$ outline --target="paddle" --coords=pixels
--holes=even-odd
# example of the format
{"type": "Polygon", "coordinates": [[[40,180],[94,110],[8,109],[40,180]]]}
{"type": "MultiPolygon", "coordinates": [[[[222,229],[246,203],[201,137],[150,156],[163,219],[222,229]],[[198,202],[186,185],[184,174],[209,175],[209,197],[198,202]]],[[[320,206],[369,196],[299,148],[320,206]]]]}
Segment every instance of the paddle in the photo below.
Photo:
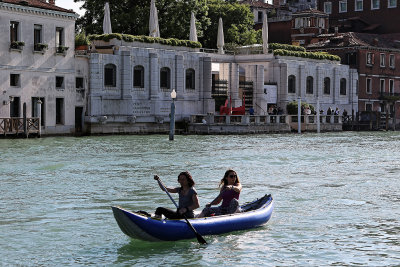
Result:
{"type": "MultiPolygon", "coordinates": [[[[197,239],[200,244],[207,244],[207,243],[204,238],[200,235],[192,225],[184,214],[182,214],[186,222],[191,229],[194,233],[195,234],[197,239]]],[[[163,189],[167,194],[178,210],[178,206],[175,201],[171,196],[165,187],[160,178],[156,175],[153,177],[159,182],[163,189]]]]}

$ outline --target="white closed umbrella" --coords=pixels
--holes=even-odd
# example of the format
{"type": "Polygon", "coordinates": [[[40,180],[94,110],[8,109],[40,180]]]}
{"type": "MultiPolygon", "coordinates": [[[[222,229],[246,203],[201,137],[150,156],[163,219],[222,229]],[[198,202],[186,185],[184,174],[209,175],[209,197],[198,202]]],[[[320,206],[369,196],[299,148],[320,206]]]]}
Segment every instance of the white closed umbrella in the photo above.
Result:
{"type": "Polygon", "coordinates": [[[224,43],[224,38],[223,25],[222,18],[219,18],[218,31],[217,41],[218,53],[220,54],[224,54],[224,49],[223,51],[224,43]]]}
{"type": "Polygon", "coordinates": [[[196,23],[195,16],[193,12],[191,13],[190,30],[190,35],[189,40],[192,41],[197,42],[198,40],[197,36],[196,23]]]}
{"type": "Polygon", "coordinates": [[[111,34],[112,32],[111,22],[110,15],[109,3],[107,1],[105,4],[104,11],[103,28],[103,33],[106,34],[111,34]]]}
{"type": "Polygon", "coordinates": [[[155,0],[151,0],[150,12],[149,27],[149,36],[152,37],[160,37],[159,27],[158,20],[158,12],[155,4],[155,0]]]}
{"type": "Polygon", "coordinates": [[[262,29],[262,33],[263,49],[263,53],[266,54],[268,53],[268,22],[267,13],[264,17],[262,29]]]}

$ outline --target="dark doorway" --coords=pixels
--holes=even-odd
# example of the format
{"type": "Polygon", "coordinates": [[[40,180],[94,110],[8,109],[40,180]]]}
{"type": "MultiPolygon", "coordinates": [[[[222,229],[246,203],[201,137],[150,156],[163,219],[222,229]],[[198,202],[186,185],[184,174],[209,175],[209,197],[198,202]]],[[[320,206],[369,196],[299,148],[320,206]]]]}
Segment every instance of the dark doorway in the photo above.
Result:
{"type": "Polygon", "coordinates": [[[78,134],[82,134],[83,130],[83,107],[75,107],[75,133],[78,134]]]}
{"type": "Polygon", "coordinates": [[[13,97],[13,99],[14,100],[10,101],[10,117],[20,117],[20,97],[13,97]]]}

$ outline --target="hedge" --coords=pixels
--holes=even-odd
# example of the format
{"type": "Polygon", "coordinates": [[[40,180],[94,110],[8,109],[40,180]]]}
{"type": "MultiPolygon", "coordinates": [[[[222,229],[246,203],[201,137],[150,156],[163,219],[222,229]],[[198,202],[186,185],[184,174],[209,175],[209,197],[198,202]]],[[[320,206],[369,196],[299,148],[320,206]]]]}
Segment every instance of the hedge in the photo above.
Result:
{"type": "Polygon", "coordinates": [[[281,49],[291,51],[297,51],[304,52],[307,50],[304,47],[291,45],[286,44],[274,43],[269,43],[268,46],[269,50],[273,51],[279,49],[281,49]]]}
{"type": "Polygon", "coordinates": [[[122,40],[126,42],[132,42],[137,41],[135,42],[153,43],[157,43],[165,45],[176,46],[183,46],[193,48],[200,48],[202,47],[200,42],[196,42],[187,40],[181,40],[173,38],[169,38],[167,39],[163,38],[151,37],[142,35],[138,36],[130,35],[126,34],[112,33],[111,34],[91,35],[88,36],[88,37],[90,41],[97,40],[103,40],[101,41],[109,42],[110,40],[116,38],[114,39],[122,40]]]}
{"type": "Polygon", "coordinates": [[[292,51],[281,49],[277,49],[273,51],[274,55],[283,56],[290,56],[306,58],[314,59],[319,60],[324,60],[339,61],[341,60],[339,56],[329,54],[322,52],[306,52],[292,51]]]}

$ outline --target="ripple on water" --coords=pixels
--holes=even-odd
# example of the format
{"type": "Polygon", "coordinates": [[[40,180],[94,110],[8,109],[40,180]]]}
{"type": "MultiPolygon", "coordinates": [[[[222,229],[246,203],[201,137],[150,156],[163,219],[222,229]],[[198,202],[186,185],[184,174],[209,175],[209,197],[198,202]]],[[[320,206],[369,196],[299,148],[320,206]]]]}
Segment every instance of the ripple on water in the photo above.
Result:
{"type": "Polygon", "coordinates": [[[49,138],[21,140],[0,140],[0,226],[2,234],[0,241],[0,257],[3,265],[43,265],[144,266],[163,265],[230,266],[234,265],[255,266],[320,266],[333,265],[394,266],[399,263],[400,187],[397,175],[400,168],[395,159],[400,158],[400,132],[374,133],[353,133],[293,134],[222,136],[178,136],[170,143],[167,136],[114,136],[71,138],[49,138]],[[147,242],[129,239],[122,233],[112,215],[111,206],[118,205],[128,209],[152,212],[159,206],[174,208],[167,195],[161,191],[153,177],[156,172],[167,186],[176,186],[178,172],[189,169],[195,180],[201,206],[215,198],[218,192],[218,184],[225,170],[230,167],[236,170],[244,187],[240,198],[241,204],[271,192],[275,201],[275,210],[269,223],[261,228],[217,236],[205,236],[208,246],[201,246],[194,240],[174,242],[147,242]]]}

